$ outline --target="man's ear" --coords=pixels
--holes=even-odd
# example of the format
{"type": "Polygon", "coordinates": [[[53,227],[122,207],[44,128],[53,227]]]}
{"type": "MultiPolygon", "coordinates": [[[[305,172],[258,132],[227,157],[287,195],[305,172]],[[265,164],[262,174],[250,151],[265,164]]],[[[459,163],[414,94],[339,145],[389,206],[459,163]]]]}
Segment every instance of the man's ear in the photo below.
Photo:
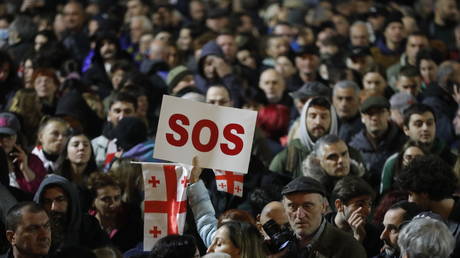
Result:
{"type": "Polygon", "coordinates": [[[405,125],[403,125],[403,130],[406,136],[408,136],[409,130],[409,128],[405,125]]]}
{"type": "Polygon", "coordinates": [[[7,230],[6,233],[6,237],[8,241],[11,245],[15,244],[15,232],[14,232],[11,230],[7,230]]]}
{"type": "Polygon", "coordinates": [[[343,212],[344,208],[343,202],[339,199],[336,199],[334,203],[335,205],[335,209],[336,207],[337,212],[343,212]]]}

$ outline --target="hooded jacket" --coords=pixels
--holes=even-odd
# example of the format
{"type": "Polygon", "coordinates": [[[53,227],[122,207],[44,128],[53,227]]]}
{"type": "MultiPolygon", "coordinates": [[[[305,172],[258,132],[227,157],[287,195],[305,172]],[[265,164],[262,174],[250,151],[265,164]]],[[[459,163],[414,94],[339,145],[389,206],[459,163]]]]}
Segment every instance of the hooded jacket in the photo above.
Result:
{"type": "Polygon", "coordinates": [[[64,241],[60,243],[53,243],[52,247],[53,251],[66,246],[75,245],[81,245],[91,249],[109,244],[110,242],[106,233],[102,231],[97,220],[89,215],[87,214],[82,214],[78,192],[76,186],[63,177],[55,174],[50,174],[41,183],[34,197],[34,201],[43,206],[43,200],[42,196],[45,190],[52,186],[57,186],[63,189],[67,194],[69,201],[67,213],[68,218],[67,222],[66,235],[64,241]]]}
{"type": "MultiPolygon", "coordinates": [[[[316,156],[312,151],[302,163],[302,171],[304,176],[308,176],[313,178],[320,182],[326,189],[327,193],[331,193],[337,181],[343,177],[334,177],[327,174],[325,170],[321,166],[319,160],[314,156],[316,156]]],[[[350,168],[349,175],[352,175],[356,176],[361,177],[365,174],[365,169],[363,165],[350,157],[350,168]]]]}
{"type": "Polygon", "coordinates": [[[213,80],[212,81],[206,78],[204,74],[204,63],[207,56],[215,56],[220,58],[225,59],[225,57],[219,45],[215,41],[211,41],[204,45],[202,49],[201,54],[198,60],[198,73],[195,77],[195,83],[197,88],[205,95],[210,86],[218,84],[222,84],[227,87],[229,91],[233,102],[235,107],[241,107],[243,103],[242,96],[242,85],[240,81],[234,73],[231,73],[221,78],[213,80]]]}
{"type": "MultiPolygon", "coordinates": [[[[301,114],[300,123],[299,139],[292,140],[286,148],[275,156],[270,165],[269,170],[275,172],[289,174],[293,178],[295,178],[302,175],[302,162],[313,149],[315,143],[307,130],[306,121],[307,111],[311,104],[311,98],[303,107],[301,114]]],[[[331,122],[329,130],[326,134],[332,134],[337,135],[338,129],[338,122],[335,108],[331,105],[329,110],[331,115],[331,122]]]]}

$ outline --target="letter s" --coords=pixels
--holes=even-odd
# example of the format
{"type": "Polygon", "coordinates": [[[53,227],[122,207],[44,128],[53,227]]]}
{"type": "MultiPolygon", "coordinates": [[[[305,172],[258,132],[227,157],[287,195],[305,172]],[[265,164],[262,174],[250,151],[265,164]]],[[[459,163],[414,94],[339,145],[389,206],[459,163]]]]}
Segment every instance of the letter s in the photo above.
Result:
{"type": "Polygon", "coordinates": [[[224,154],[229,155],[236,155],[240,153],[243,147],[243,142],[241,138],[234,134],[232,134],[232,130],[235,130],[237,134],[244,134],[245,132],[243,127],[239,124],[232,123],[234,124],[229,124],[225,127],[223,132],[224,138],[235,145],[236,146],[232,149],[229,148],[227,143],[223,144],[224,143],[220,144],[221,149],[224,154]]]}
{"type": "Polygon", "coordinates": [[[177,140],[175,139],[173,134],[171,133],[166,133],[166,138],[168,143],[174,146],[179,147],[180,147],[186,144],[188,139],[188,133],[186,129],[177,123],[179,119],[182,123],[182,125],[189,125],[189,121],[187,117],[185,115],[179,114],[174,114],[170,117],[169,122],[169,127],[176,133],[181,137],[177,140]]]}

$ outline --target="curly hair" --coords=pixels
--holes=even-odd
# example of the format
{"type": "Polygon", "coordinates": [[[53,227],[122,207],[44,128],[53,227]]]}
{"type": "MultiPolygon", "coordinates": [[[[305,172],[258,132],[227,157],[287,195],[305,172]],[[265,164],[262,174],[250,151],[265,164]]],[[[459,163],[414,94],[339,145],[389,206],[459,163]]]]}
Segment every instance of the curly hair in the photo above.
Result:
{"type": "Polygon", "coordinates": [[[453,172],[451,167],[440,158],[434,155],[427,155],[415,158],[402,172],[397,179],[397,182],[400,188],[410,192],[421,193],[426,193],[431,200],[438,201],[452,196],[457,186],[457,179],[453,172]]]}

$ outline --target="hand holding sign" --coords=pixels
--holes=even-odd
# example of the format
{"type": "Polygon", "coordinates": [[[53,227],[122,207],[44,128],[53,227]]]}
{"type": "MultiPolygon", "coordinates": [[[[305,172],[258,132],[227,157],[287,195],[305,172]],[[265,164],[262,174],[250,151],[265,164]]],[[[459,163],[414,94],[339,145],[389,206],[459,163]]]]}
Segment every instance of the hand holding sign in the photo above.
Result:
{"type": "Polygon", "coordinates": [[[198,155],[201,167],[235,171],[246,173],[248,168],[257,113],[253,111],[224,107],[220,107],[202,103],[187,100],[165,95],[163,99],[158,129],[156,139],[156,143],[154,155],[155,158],[188,164],[192,164],[192,158],[198,155]]]}

